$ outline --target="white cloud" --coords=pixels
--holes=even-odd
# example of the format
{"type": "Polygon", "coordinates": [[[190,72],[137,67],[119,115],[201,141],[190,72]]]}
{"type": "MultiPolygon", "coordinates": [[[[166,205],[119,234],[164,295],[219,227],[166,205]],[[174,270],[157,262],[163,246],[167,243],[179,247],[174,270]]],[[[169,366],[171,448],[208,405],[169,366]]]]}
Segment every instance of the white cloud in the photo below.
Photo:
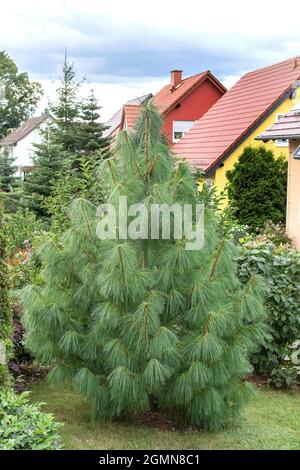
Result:
{"type": "Polygon", "coordinates": [[[186,75],[209,69],[229,88],[245,70],[250,70],[300,54],[300,44],[298,32],[299,0],[287,0],[284,4],[272,1],[252,0],[251,6],[235,0],[216,0],[209,2],[197,0],[155,0],[148,2],[141,0],[52,0],[48,3],[37,0],[1,2],[0,44],[16,62],[21,69],[29,72],[31,78],[41,80],[49,95],[54,96],[51,81],[57,78],[66,45],[70,57],[75,60],[80,76],[87,76],[96,91],[103,108],[103,116],[107,117],[127,99],[159,89],[168,79],[169,70],[174,67],[183,68],[186,75]]]}
{"type": "MultiPolygon", "coordinates": [[[[102,106],[101,115],[102,121],[106,122],[126,101],[143,95],[149,93],[155,93],[166,84],[167,78],[166,79],[137,83],[120,84],[112,83],[91,83],[82,85],[82,96],[87,96],[91,88],[93,88],[100,105],[102,106]]],[[[53,101],[55,98],[55,91],[59,83],[58,81],[44,80],[39,80],[45,92],[45,94],[39,105],[37,112],[37,114],[42,113],[49,101],[53,101]]]]}

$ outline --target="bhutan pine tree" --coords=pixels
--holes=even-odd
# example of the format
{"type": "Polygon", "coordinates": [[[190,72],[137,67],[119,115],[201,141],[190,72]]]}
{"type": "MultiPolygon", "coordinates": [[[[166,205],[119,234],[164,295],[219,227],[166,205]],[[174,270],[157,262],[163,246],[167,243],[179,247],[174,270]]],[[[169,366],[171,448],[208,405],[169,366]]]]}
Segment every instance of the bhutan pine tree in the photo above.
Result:
{"type": "MultiPolygon", "coordinates": [[[[210,429],[217,429],[235,417],[251,391],[251,387],[243,380],[250,371],[247,353],[261,338],[262,305],[260,287],[256,278],[252,278],[246,287],[241,287],[236,275],[236,249],[231,242],[219,238],[213,212],[209,208],[205,212],[205,232],[203,249],[186,251],[186,239],[175,239],[173,226],[169,239],[151,239],[146,237],[147,225],[136,224],[136,237],[124,238],[118,222],[112,239],[102,240],[96,235],[99,218],[103,217],[93,204],[82,198],[73,202],[70,208],[71,228],[64,233],[60,243],[50,242],[43,247],[41,254],[43,262],[43,283],[29,286],[21,293],[25,311],[24,318],[27,334],[27,345],[37,358],[53,366],[49,377],[55,382],[61,383],[67,380],[90,401],[94,418],[107,419],[148,410],[155,406],[171,415],[177,420],[210,429]]],[[[118,210],[121,196],[128,196],[128,206],[141,203],[149,209],[154,204],[186,203],[194,206],[198,202],[196,183],[185,162],[174,161],[160,134],[161,121],[151,104],[147,104],[133,134],[125,132],[121,134],[113,157],[103,162],[104,179],[110,182],[111,190],[108,202],[118,210]]],[[[122,215],[131,223],[136,223],[128,211],[130,216],[122,215]]]]}

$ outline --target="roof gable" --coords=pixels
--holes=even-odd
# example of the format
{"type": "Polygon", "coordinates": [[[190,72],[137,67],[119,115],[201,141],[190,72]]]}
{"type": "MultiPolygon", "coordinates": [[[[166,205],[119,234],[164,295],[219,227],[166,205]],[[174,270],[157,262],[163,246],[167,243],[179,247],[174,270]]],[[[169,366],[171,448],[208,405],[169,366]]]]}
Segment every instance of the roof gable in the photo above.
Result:
{"type": "Polygon", "coordinates": [[[123,106],[122,126],[123,128],[125,121],[126,123],[126,128],[129,129],[135,128],[134,127],[140,115],[141,110],[141,106],[137,104],[127,104],[123,106]]]}
{"type": "Polygon", "coordinates": [[[166,114],[172,109],[189,94],[202,83],[206,80],[209,80],[224,93],[226,92],[226,89],[209,70],[196,75],[183,79],[179,85],[174,88],[171,84],[164,86],[159,92],[154,95],[153,100],[154,104],[162,115],[166,114]]]}
{"type": "MultiPolygon", "coordinates": [[[[153,96],[153,103],[161,114],[164,116],[169,112],[181,101],[201,84],[206,80],[209,80],[225,94],[226,89],[209,70],[182,80],[181,83],[174,88],[171,84],[165,86],[157,93],[153,96]]],[[[122,128],[126,120],[127,129],[130,129],[134,127],[140,114],[140,107],[143,102],[137,103],[133,100],[124,104],[121,122],[120,124],[122,128]]]]}
{"type": "Polygon", "coordinates": [[[245,136],[258,125],[265,116],[284,98],[296,81],[300,79],[300,66],[299,57],[245,74],[223,97],[222,96],[202,118],[198,120],[188,133],[178,143],[173,145],[172,150],[177,154],[181,155],[187,159],[191,165],[211,172],[217,163],[228,155],[234,147],[240,143],[245,136]]]}

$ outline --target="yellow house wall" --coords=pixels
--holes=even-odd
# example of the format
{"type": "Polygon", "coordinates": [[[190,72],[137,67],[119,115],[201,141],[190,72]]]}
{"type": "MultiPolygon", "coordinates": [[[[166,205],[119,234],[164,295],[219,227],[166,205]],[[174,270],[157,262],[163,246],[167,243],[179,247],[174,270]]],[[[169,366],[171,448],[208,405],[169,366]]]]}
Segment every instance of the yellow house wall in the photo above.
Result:
{"type": "Polygon", "coordinates": [[[291,140],[290,143],[290,152],[288,170],[288,180],[287,203],[287,220],[286,224],[287,232],[288,236],[293,240],[297,249],[300,249],[300,160],[297,160],[292,157],[293,153],[300,144],[300,139],[296,140],[297,141],[291,140]]]}
{"type": "MultiPolygon", "coordinates": [[[[209,177],[214,180],[214,184],[220,192],[223,191],[227,183],[226,172],[231,169],[243,151],[245,147],[250,146],[248,145],[257,146],[262,145],[262,142],[254,140],[255,137],[260,134],[272,125],[277,119],[277,113],[286,113],[291,110],[291,108],[300,102],[300,87],[298,87],[296,95],[294,99],[289,98],[279,105],[273,113],[250,135],[228,158],[224,162],[224,166],[217,169],[212,177],[209,177]]],[[[265,144],[266,148],[273,151],[275,155],[280,156],[278,155],[284,154],[288,159],[289,151],[288,147],[280,147],[271,141],[265,144]]]]}

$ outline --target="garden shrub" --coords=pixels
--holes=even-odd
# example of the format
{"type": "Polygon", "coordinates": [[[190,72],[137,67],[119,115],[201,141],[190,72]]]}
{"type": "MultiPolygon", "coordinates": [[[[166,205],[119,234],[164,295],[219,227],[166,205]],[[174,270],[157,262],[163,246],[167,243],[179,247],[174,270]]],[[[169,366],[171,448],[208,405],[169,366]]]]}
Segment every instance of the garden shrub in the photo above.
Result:
{"type": "Polygon", "coordinates": [[[260,274],[264,280],[266,295],[265,303],[266,303],[268,329],[264,345],[252,356],[252,362],[257,373],[266,374],[270,377],[271,384],[277,387],[285,386],[289,387],[294,385],[299,377],[299,362],[297,353],[299,349],[300,329],[300,253],[283,246],[276,249],[274,244],[260,244],[254,241],[245,245],[240,257],[239,270],[240,279],[245,282],[256,273],[260,274]]]}
{"type": "Polygon", "coordinates": [[[44,413],[40,410],[42,404],[30,404],[28,401],[29,392],[24,392],[20,395],[16,395],[12,390],[4,390],[0,392],[0,450],[56,450],[62,448],[62,441],[58,433],[59,429],[61,428],[62,424],[55,422],[52,414],[44,413]]]}
{"type": "Polygon", "coordinates": [[[44,232],[44,227],[40,220],[37,219],[35,214],[27,208],[23,209],[20,209],[16,212],[12,214],[6,214],[5,221],[8,240],[8,247],[7,245],[8,254],[11,258],[18,250],[26,249],[27,245],[31,244],[32,240],[43,236],[44,232]]]}

